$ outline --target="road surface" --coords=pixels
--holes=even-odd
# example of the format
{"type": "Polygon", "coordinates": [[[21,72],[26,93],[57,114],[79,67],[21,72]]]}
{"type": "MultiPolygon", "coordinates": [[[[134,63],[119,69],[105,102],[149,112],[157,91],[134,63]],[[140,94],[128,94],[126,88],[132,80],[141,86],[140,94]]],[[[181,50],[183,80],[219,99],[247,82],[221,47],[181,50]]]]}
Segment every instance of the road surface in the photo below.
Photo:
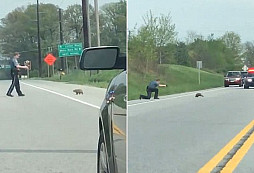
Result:
{"type": "Polygon", "coordinates": [[[14,97],[10,98],[5,95],[11,81],[5,81],[0,81],[0,172],[4,173],[96,173],[96,158],[98,134],[98,118],[99,108],[105,94],[105,89],[96,88],[85,86],[45,81],[33,80],[22,80],[21,89],[24,93],[26,97],[18,97],[14,90],[14,97]],[[84,95],[75,95],[72,90],[81,87],[84,91],[84,95]]]}
{"type": "MultiPolygon", "coordinates": [[[[163,97],[159,100],[135,100],[129,102],[128,129],[129,173],[190,173],[203,172],[207,173],[219,169],[218,165],[231,150],[242,137],[254,124],[254,114],[252,110],[254,103],[254,89],[247,90],[237,87],[231,87],[227,88],[219,88],[203,91],[204,97],[195,98],[195,92],[172,95],[163,97]]],[[[236,173],[254,173],[253,157],[254,151],[254,132],[251,137],[244,143],[244,147],[240,147],[237,153],[237,157],[230,159],[224,165],[223,169],[231,170],[236,173]]],[[[230,173],[229,171],[223,172],[230,173]]]]}

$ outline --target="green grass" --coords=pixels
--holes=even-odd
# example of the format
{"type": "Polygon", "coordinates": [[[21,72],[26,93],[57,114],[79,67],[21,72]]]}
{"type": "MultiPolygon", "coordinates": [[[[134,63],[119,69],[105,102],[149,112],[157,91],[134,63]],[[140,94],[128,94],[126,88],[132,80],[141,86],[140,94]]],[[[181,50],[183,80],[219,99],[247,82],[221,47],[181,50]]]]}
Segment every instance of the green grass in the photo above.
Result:
{"type": "Polygon", "coordinates": [[[140,94],[146,94],[145,89],[149,82],[158,78],[161,80],[161,84],[166,84],[169,86],[165,87],[159,87],[159,96],[185,92],[205,89],[218,87],[223,86],[223,75],[204,71],[201,71],[201,85],[198,84],[198,71],[197,69],[184,66],[176,65],[159,65],[158,73],[152,72],[149,74],[143,75],[145,74],[139,74],[135,72],[129,71],[128,80],[128,96],[129,100],[138,99],[140,94]]]}
{"type": "Polygon", "coordinates": [[[60,78],[59,74],[54,75],[53,77],[47,78],[42,78],[45,80],[61,82],[65,82],[75,84],[87,85],[92,86],[103,88],[107,88],[108,85],[112,78],[116,76],[116,75],[120,73],[120,71],[118,70],[100,71],[97,75],[97,73],[93,71],[91,77],[89,71],[86,71],[76,70],[66,75],[62,76],[62,77],[61,81],[60,78]]]}

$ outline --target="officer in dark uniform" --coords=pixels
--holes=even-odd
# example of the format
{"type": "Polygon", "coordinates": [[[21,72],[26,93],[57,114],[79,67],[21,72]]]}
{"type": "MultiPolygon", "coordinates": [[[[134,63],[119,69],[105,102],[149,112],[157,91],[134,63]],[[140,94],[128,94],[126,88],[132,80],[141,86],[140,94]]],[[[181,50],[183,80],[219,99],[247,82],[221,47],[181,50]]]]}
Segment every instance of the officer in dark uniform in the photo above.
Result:
{"type": "Polygon", "coordinates": [[[14,56],[11,60],[11,74],[12,82],[10,87],[6,95],[10,97],[13,97],[13,95],[11,94],[15,86],[16,91],[18,94],[18,96],[26,96],[21,92],[20,88],[19,79],[18,75],[19,69],[28,69],[28,67],[27,66],[23,66],[19,65],[18,60],[17,60],[20,56],[21,55],[17,52],[15,52],[14,56]]]}
{"type": "Polygon", "coordinates": [[[152,92],[155,92],[154,99],[159,99],[158,96],[158,88],[156,87],[165,87],[168,85],[160,84],[160,79],[156,79],[158,80],[152,81],[150,82],[146,89],[147,93],[147,96],[143,95],[140,95],[139,99],[150,99],[151,97],[152,92]]]}

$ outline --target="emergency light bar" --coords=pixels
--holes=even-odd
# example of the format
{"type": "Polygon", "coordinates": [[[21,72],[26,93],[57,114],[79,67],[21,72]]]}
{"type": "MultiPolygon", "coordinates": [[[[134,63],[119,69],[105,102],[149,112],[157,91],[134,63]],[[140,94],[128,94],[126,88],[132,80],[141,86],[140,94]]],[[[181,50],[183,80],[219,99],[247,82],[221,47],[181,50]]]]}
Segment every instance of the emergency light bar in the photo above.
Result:
{"type": "Polygon", "coordinates": [[[253,67],[248,69],[248,73],[254,73],[254,68],[253,67]]]}

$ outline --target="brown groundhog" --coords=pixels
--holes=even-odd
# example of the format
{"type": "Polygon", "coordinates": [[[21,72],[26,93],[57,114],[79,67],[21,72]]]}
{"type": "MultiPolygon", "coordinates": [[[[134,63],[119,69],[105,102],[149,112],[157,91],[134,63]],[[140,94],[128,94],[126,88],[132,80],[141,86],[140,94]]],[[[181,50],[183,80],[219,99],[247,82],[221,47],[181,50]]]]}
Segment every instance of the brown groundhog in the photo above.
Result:
{"type": "Polygon", "coordinates": [[[72,91],[76,93],[76,95],[81,94],[83,95],[83,90],[81,89],[75,89],[72,91]]]}
{"type": "Polygon", "coordinates": [[[194,96],[197,97],[205,97],[200,93],[198,93],[194,96]]]}

